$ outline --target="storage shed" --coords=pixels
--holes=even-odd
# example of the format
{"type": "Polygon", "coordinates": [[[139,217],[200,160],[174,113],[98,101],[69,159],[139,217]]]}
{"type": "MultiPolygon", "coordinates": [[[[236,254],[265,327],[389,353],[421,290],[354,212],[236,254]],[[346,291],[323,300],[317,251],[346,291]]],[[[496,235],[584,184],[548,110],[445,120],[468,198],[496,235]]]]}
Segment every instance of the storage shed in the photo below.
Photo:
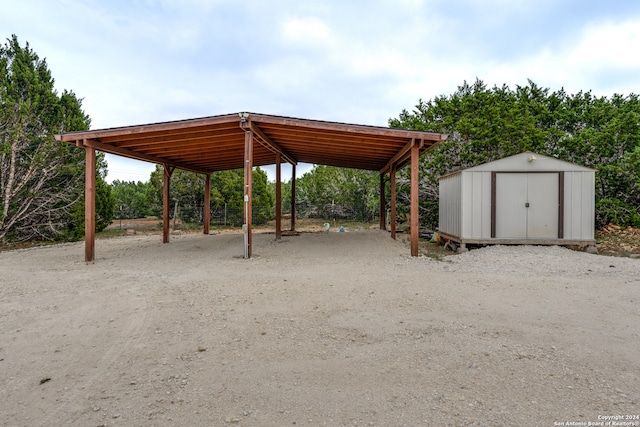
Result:
{"type": "Polygon", "coordinates": [[[594,232],[594,202],[595,170],[531,152],[526,152],[449,174],[439,179],[439,235],[458,244],[463,251],[470,244],[506,244],[573,245],[595,247],[594,232]]]}

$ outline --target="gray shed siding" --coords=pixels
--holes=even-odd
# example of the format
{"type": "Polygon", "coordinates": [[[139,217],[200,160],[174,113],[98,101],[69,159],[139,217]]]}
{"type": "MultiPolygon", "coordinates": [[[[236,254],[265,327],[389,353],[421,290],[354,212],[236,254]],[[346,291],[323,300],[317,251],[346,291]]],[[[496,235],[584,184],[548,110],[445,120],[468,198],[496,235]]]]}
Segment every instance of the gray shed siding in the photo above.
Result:
{"type": "Polygon", "coordinates": [[[592,172],[565,172],[565,216],[564,227],[566,239],[594,239],[595,217],[595,174],[592,172]]]}
{"type": "MultiPolygon", "coordinates": [[[[495,209],[492,215],[492,176],[502,173],[543,174],[555,180],[563,191],[563,202],[558,201],[555,205],[564,205],[558,215],[562,217],[562,225],[559,219],[554,229],[561,230],[562,238],[554,237],[561,244],[566,240],[572,244],[576,241],[594,241],[594,193],[595,175],[593,170],[545,156],[527,152],[444,176],[440,180],[439,232],[460,242],[492,241],[492,221],[496,221],[495,209]],[[536,158],[532,161],[528,161],[532,156],[536,158]],[[562,178],[563,186],[559,183],[562,178]]],[[[514,194],[495,194],[495,199],[504,200],[522,195],[517,188],[513,188],[514,194]]],[[[523,236],[512,236],[516,240],[522,240],[523,236]]],[[[554,187],[549,193],[558,194],[554,187]]],[[[542,239],[531,239],[534,244],[542,239]]],[[[536,211],[528,209],[527,215],[536,211]]],[[[502,236],[502,240],[512,238],[502,236]]],[[[547,209],[544,213],[549,217],[547,209]]]]}
{"type": "Polygon", "coordinates": [[[462,234],[461,224],[462,206],[461,190],[462,180],[462,175],[458,173],[440,179],[439,184],[439,230],[445,229],[449,233],[457,236],[462,234]]]}

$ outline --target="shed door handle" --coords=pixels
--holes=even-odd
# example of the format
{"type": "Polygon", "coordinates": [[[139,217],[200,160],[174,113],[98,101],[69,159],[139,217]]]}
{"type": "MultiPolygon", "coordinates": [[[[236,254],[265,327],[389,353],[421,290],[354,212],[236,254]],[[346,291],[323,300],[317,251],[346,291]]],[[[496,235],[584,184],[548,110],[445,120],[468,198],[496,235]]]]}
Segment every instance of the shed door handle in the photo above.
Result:
{"type": "Polygon", "coordinates": [[[528,201],[527,203],[526,201],[525,206],[526,207],[528,208],[530,206],[528,201]]]}

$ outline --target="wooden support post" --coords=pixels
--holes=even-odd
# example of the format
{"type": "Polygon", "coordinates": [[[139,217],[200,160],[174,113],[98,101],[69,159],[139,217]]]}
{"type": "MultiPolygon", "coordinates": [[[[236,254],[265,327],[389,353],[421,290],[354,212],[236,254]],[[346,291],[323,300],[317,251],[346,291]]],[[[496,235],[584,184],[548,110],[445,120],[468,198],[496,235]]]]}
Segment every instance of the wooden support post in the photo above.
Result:
{"type": "Polygon", "coordinates": [[[275,211],[276,221],[275,228],[276,226],[275,234],[276,240],[281,240],[281,232],[282,208],[281,197],[281,157],[280,153],[276,153],[276,181],[275,194],[276,202],[275,211]]]}
{"type": "Polygon", "coordinates": [[[174,169],[167,164],[164,164],[163,167],[164,171],[163,188],[163,243],[169,243],[169,227],[170,205],[170,179],[174,169]]]}
{"type": "Polygon", "coordinates": [[[380,217],[379,226],[381,230],[386,230],[386,214],[385,210],[386,206],[386,201],[385,188],[384,175],[382,172],[380,175],[380,192],[379,190],[380,204],[379,208],[380,210],[380,217]]]}
{"type": "Polygon", "coordinates": [[[204,193],[203,214],[203,234],[208,235],[210,231],[210,211],[211,213],[210,199],[211,187],[210,189],[211,178],[211,174],[205,174],[205,189],[204,193]]]}
{"type": "Polygon", "coordinates": [[[397,220],[396,213],[396,165],[395,163],[390,166],[390,223],[391,237],[396,240],[396,224],[397,220]]]}
{"type": "Polygon", "coordinates": [[[291,189],[291,231],[295,231],[296,208],[296,165],[292,164],[292,168],[291,189]]]}
{"type": "Polygon", "coordinates": [[[418,186],[419,182],[419,151],[420,147],[415,139],[411,149],[411,177],[410,200],[410,218],[411,248],[411,256],[418,256],[419,252],[419,190],[418,186]]]}
{"type": "Polygon", "coordinates": [[[96,150],[93,148],[85,148],[85,209],[85,262],[93,262],[95,259],[95,237],[96,215],[96,150]]]}
{"type": "Polygon", "coordinates": [[[252,252],[252,238],[251,234],[252,220],[252,188],[253,148],[253,132],[247,130],[245,131],[244,186],[244,223],[243,227],[244,237],[244,257],[247,259],[251,258],[252,252]]]}

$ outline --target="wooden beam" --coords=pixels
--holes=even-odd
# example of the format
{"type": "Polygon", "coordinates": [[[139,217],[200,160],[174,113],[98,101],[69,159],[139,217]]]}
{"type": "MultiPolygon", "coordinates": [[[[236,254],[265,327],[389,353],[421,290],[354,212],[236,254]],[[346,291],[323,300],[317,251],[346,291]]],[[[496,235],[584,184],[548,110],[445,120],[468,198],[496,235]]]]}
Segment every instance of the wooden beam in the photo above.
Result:
{"type": "Polygon", "coordinates": [[[276,202],[275,209],[275,219],[276,225],[275,223],[276,231],[275,229],[276,240],[281,240],[281,234],[282,206],[281,197],[281,154],[276,152],[276,171],[275,194],[276,202]]]}
{"type": "MultiPolygon", "coordinates": [[[[170,132],[180,130],[185,130],[237,123],[239,119],[239,114],[225,114],[227,115],[214,116],[191,119],[106,129],[87,131],[73,132],[55,135],[56,140],[67,142],[85,139],[93,139],[139,135],[144,134],[170,132]]],[[[255,123],[268,123],[283,126],[289,126],[340,132],[402,138],[416,138],[438,142],[444,140],[447,136],[439,133],[352,124],[275,116],[245,113],[255,123]]]]}
{"type": "Polygon", "coordinates": [[[179,144],[184,141],[197,142],[204,140],[215,140],[216,144],[222,141],[233,139],[237,140],[238,132],[237,123],[230,123],[223,126],[205,127],[186,129],[167,130],[162,132],[149,132],[141,134],[129,135],[105,136],[101,136],[99,140],[104,143],[109,144],[113,143],[130,148],[134,145],[136,149],[143,147],[151,147],[159,145],[174,144],[179,144]]]}
{"type": "Polygon", "coordinates": [[[396,224],[397,220],[396,211],[396,167],[393,163],[390,168],[390,205],[390,225],[391,237],[396,240],[396,224]]]}
{"type": "Polygon", "coordinates": [[[282,149],[279,145],[275,143],[254,123],[250,121],[249,127],[253,133],[254,133],[259,137],[258,141],[267,148],[276,153],[281,155],[287,162],[293,165],[297,165],[297,162],[294,157],[289,154],[286,150],[282,149]]]}
{"type": "MultiPolygon", "coordinates": [[[[411,147],[406,146],[399,152],[400,156],[395,159],[396,169],[397,170],[401,168],[408,163],[411,159],[411,147]],[[410,148],[407,150],[405,149],[410,148]]],[[[425,147],[427,146],[425,140],[421,140],[415,143],[419,145],[419,155],[426,151],[425,147]]],[[[381,174],[388,171],[389,163],[385,167],[380,170],[381,174]]],[[[434,144],[427,147],[429,149],[433,148],[434,144]]]]}
{"type": "Polygon", "coordinates": [[[292,165],[291,191],[291,226],[290,230],[295,232],[296,209],[296,165],[292,165]]]}
{"type": "Polygon", "coordinates": [[[266,123],[260,123],[260,129],[272,135],[278,135],[278,140],[289,141],[307,141],[311,142],[315,145],[341,145],[347,143],[352,143],[360,145],[370,148],[374,148],[380,145],[390,145],[397,148],[398,143],[406,143],[410,138],[399,135],[392,136],[363,133],[353,133],[343,132],[313,128],[297,127],[287,127],[266,123]]]}
{"type": "Polygon", "coordinates": [[[380,174],[380,182],[379,193],[380,203],[379,207],[380,211],[380,217],[379,226],[381,230],[386,230],[386,210],[385,212],[386,204],[385,185],[384,174],[380,174]]]}
{"type": "Polygon", "coordinates": [[[172,167],[164,163],[163,186],[163,243],[169,243],[170,238],[169,235],[169,226],[170,204],[170,179],[173,172],[175,168],[172,167]]]}
{"type": "Polygon", "coordinates": [[[447,138],[442,134],[410,130],[273,116],[249,113],[243,113],[168,122],[55,135],[57,140],[92,147],[103,152],[174,167],[201,174],[243,167],[243,154],[244,134],[235,126],[248,127],[260,144],[253,147],[253,167],[273,164],[274,152],[281,152],[281,161],[313,163],[372,170],[387,173],[391,163],[395,163],[397,171],[408,157],[408,151],[404,146],[412,139],[423,141],[426,149],[447,138]]]}
{"type": "Polygon", "coordinates": [[[438,133],[408,130],[383,127],[361,125],[304,119],[256,114],[251,114],[251,121],[258,123],[266,123],[284,126],[298,127],[356,134],[362,134],[401,138],[417,138],[441,142],[443,135],[438,133]]]}
{"type": "Polygon", "coordinates": [[[95,140],[87,140],[82,143],[86,147],[90,147],[106,153],[119,155],[137,160],[145,161],[160,164],[167,164],[175,168],[176,167],[180,169],[197,173],[208,173],[209,171],[202,169],[196,169],[180,162],[171,161],[158,156],[150,155],[111,145],[102,143],[95,140]]]}
{"type": "Polygon", "coordinates": [[[96,150],[93,148],[85,148],[85,262],[93,262],[95,259],[95,237],[96,215],[96,150]]]}
{"type": "Polygon", "coordinates": [[[251,234],[252,220],[252,183],[253,179],[252,175],[253,161],[253,132],[249,131],[245,131],[244,168],[244,221],[243,230],[245,239],[244,240],[244,257],[247,259],[251,258],[252,252],[252,238],[251,234]]]}
{"type": "Polygon", "coordinates": [[[203,216],[203,234],[208,235],[210,231],[210,215],[211,211],[210,200],[211,189],[210,185],[211,181],[211,175],[206,173],[205,178],[205,189],[204,193],[203,216]]]}
{"type": "Polygon", "coordinates": [[[419,256],[419,172],[419,166],[420,144],[414,142],[411,149],[411,170],[410,207],[410,212],[411,256],[419,256]]]}
{"type": "Polygon", "coordinates": [[[397,165],[401,160],[403,156],[407,155],[410,151],[415,141],[412,139],[390,159],[387,163],[379,172],[384,173],[390,170],[391,165],[397,165]]]}
{"type": "Polygon", "coordinates": [[[88,139],[98,139],[104,137],[120,137],[124,135],[136,135],[154,132],[163,133],[169,131],[174,131],[177,129],[187,129],[192,128],[205,127],[213,125],[238,122],[238,114],[226,114],[228,115],[214,116],[184,120],[166,122],[131,126],[97,130],[73,132],[55,135],[55,138],[59,141],[69,142],[77,140],[88,139]]]}

